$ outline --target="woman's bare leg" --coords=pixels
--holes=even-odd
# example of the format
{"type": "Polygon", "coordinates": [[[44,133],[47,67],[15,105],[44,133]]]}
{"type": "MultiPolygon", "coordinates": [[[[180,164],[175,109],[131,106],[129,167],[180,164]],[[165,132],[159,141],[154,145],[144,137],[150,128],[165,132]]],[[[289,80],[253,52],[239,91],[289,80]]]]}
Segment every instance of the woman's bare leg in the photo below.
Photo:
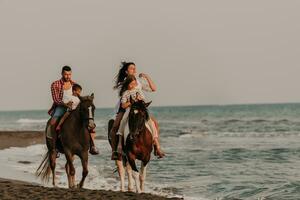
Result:
{"type": "Polygon", "coordinates": [[[151,129],[153,136],[153,140],[155,149],[154,154],[160,158],[162,158],[166,155],[165,154],[161,149],[160,143],[159,140],[159,128],[157,120],[153,117],[151,117],[149,121],[149,125],[152,130],[151,129]]]}

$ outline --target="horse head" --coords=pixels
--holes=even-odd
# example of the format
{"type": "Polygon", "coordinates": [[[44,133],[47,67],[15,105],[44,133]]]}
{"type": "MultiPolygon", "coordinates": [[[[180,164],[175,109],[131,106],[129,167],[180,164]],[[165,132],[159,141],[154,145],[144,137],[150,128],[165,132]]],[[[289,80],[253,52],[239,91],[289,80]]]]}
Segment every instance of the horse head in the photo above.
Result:
{"type": "Polygon", "coordinates": [[[143,100],[135,101],[131,100],[131,107],[128,120],[129,128],[130,133],[135,135],[139,133],[145,126],[145,124],[149,119],[148,107],[152,102],[145,103],[143,100]]]}
{"type": "Polygon", "coordinates": [[[80,108],[79,106],[80,111],[80,115],[82,119],[87,126],[86,128],[90,131],[94,129],[96,126],[95,121],[94,123],[94,118],[95,106],[93,102],[94,98],[94,94],[93,93],[89,96],[79,97],[80,99],[80,108]]]}

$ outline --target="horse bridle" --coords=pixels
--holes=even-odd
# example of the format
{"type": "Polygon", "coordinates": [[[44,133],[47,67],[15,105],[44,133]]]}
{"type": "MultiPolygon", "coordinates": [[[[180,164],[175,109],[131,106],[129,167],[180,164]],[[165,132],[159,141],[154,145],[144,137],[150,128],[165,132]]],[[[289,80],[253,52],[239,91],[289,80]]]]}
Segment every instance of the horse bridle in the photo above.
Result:
{"type": "MultiPolygon", "coordinates": [[[[138,135],[138,134],[142,129],[144,127],[141,127],[137,126],[134,132],[133,131],[132,133],[130,129],[131,136],[131,137],[134,136],[138,135]]],[[[134,112],[132,113],[137,114],[139,112],[140,112],[138,108],[132,107],[131,108],[130,112],[134,112]]],[[[147,120],[143,119],[144,122],[147,120]]],[[[128,120],[130,120],[129,118],[128,120]]]]}
{"type": "Polygon", "coordinates": [[[92,106],[90,106],[88,107],[89,113],[89,114],[87,118],[83,118],[84,121],[88,122],[87,127],[90,131],[91,130],[97,127],[96,126],[96,125],[94,121],[94,117],[92,111],[92,106]]]}

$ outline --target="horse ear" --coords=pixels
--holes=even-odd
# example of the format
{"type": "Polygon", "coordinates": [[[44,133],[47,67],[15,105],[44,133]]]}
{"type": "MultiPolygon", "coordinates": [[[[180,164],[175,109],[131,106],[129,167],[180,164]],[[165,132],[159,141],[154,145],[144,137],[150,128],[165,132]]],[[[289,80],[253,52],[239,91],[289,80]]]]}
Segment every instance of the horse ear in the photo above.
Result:
{"type": "Polygon", "coordinates": [[[83,97],[79,95],[78,97],[80,101],[83,101],[83,97]]]}
{"type": "Polygon", "coordinates": [[[93,93],[90,95],[93,101],[94,98],[94,93],[93,93]]]}
{"type": "Polygon", "coordinates": [[[143,104],[147,107],[149,107],[149,105],[153,102],[151,101],[147,103],[145,103],[143,104]]]}

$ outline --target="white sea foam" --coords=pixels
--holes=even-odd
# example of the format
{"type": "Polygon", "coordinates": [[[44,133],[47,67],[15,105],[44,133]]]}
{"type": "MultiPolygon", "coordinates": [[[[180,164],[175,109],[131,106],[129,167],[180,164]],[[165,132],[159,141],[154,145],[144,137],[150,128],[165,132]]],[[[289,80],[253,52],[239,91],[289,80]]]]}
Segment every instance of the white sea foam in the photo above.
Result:
{"type": "Polygon", "coordinates": [[[21,118],[22,119],[18,119],[17,122],[17,123],[24,124],[29,124],[36,123],[34,124],[39,123],[46,123],[48,119],[35,119],[21,118]]]}

